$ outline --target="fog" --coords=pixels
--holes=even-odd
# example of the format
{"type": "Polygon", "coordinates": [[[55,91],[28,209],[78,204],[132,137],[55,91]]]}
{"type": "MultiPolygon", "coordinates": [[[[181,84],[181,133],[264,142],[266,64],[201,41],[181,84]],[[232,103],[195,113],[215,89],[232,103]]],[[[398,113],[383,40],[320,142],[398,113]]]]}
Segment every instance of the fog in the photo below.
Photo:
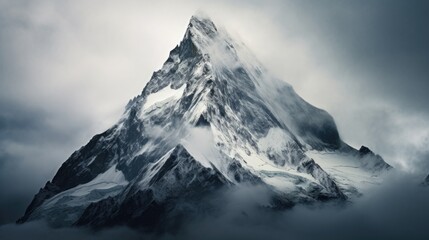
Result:
{"type": "Polygon", "coordinates": [[[4,225],[0,227],[0,238],[5,240],[26,239],[76,239],[180,239],[289,239],[293,240],[332,239],[428,239],[427,225],[429,209],[427,203],[429,199],[429,188],[418,184],[414,176],[397,173],[392,173],[388,178],[388,184],[373,189],[371,193],[361,197],[357,202],[344,204],[326,203],[296,206],[290,210],[282,211],[273,211],[257,206],[268,204],[269,200],[263,188],[251,187],[246,188],[226,190],[223,198],[219,194],[212,196],[213,202],[221,206],[215,217],[202,217],[188,223],[184,223],[183,229],[176,233],[148,234],[124,227],[113,228],[100,231],[92,231],[82,228],[73,228],[51,229],[42,222],[32,222],[21,225],[4,225]],[[225,201],[217,201],[221,199],[225,201]]]}
{"type": "MultiPolygon", "coordinates": [[[[128,100],[140,93],[154,71],[160,68],[170,50],[180,42],[191,15],[199,10],[206,12],[216,23],[224,26],[230,33],[244,42],[273,74],[291,84],[304,99],[332,114],[338,126],[341,137],[354,147],[365,145],[383,156],[387,162],[417,182],[429,173],[429,108],[427,108],[429,83],[429,51],[428,4],[424,1],[288,1],[180,1],[60,1],[24,1],[0,0],[0,224],[9,224],[1,227],[0,235],[10,230],[23,235],[17,226],[9,225],[22,215],[31,198],[46,181],[52,178],[58,168],[74,151],[87,142],[94,134],[104,131],[118,120],[128,100]]],[[[422,188],[394,184],[383,192],[377,193],[373,200],[361,201],[337,214],[337,210],[327,209],[314,211],[299,207],[277,224],[299,222],[318,233],[323,224],[338,225],[350,232],[362,228],[362,234],[376,233],[379,228],[410,232],[396,226],[403,221],[392,222],[387,220],[399,219],[403,205],[412,207],[408,218],[427,212],[416,210],[425,208],[417,200],[426,198],[420,194],[422,188]],[[363,208],[373,209],[370,204],[386,210],[375,215],[363,208]],[[406,193],[410,194],[417,201],[412,204],[405,199],[406,193]],[[380,206],[383,201],[389,202],[384,209],[380,206]],[[399,213],[394,219],[389,210],[399,213]],[[365,220],[378,217],[374,223],[365,220]],[[360,217],[361,211],[368,214],[360,217]],[[389,193],[396,201],[392,202],[389,193]]],[[[38,229],[42,235],[46,229],[37,224],[21,226],[38,229]]],[[[260,232],[278,232],[272,229],[265,231],[263,224],[260,232]]],[[[406,220],[418,228],[420,223],[406,220]]],[[[54,230],[59,234],[73,230],[54,230]]],[[[306,237],[290,231],[291,236],[306,237]]]]}

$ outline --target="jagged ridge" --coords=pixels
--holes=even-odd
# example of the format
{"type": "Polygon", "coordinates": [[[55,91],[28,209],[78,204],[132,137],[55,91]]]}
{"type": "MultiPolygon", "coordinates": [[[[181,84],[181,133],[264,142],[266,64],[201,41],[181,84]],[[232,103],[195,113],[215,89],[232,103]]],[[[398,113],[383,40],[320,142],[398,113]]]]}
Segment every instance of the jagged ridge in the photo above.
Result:
{"type": "Polygon", "coordinates": [[[346,157],[347,161],[341,160],[341,164],[351,164],[364,177],[374,175],[391,167],[367,148],[353,149],[341,140],[333,118],[325,111],[314,107],[298,96],[290,85],[271,76],[267,72],[244,45],[236,42],[223,30],[217,27],[208,18],[195,16],[191,19],[182,42],[173,49],[163,67],[154,73],[140,95],[128,102],[124,115],[112,128],[101,134],[94,136],[88,144],[77,151],[62,165],[53,179],[37,194],[19,222],[42,218],[54,225],[87,225],[98,227],[122,224],[155,228],[162,222],[170,222],[166,226],[175,226],[174,216],[182,216],[186,212],[202,212],[189,210],[189,206],[203,209],[210,209],[205,201],[200,201],[207,195],[224,188],[259,185],[266,189],[273,199],[270,207],[275,208],[291,207],[294,203],[333,199],[344,200],[357,191],[356,180],[337,173],[341,165],[334,166],[323,158],[327,154],[346,157]],[[58,221],[61,212],[67,214],[68,221],[58,221]],[[76,201],[77,194],[83,201],[76,201]],[[95,186],[90,191],[87,186],[95,186]],[[114,175],[114,181],[108,179],[114,175]],[[188,206],[181,209],[176,206],[188,206]]]}

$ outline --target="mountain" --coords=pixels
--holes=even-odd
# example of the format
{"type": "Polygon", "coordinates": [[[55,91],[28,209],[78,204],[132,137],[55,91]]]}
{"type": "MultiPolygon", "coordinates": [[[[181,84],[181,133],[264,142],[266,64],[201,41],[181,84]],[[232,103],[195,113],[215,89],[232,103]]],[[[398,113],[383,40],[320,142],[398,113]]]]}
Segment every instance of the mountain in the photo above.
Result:
{"type": "Polygon", "coordinates": [[[215,213],[217,205],[209,199],[227,192],[225,189],[237,189],[254,186],[262,189],[268,200],[262,207],[270,209],[282,209],[289,208],[296,204],[330,200],[343,201],[359,196],[368,188],[381,182],[383,173],[391,168],[384,160],[366,147],[356,150],[342,141],[333,118],[325,111],[317,108],[303,100],[286,82],[271,76],[242,43],[234,41],[225,30],[218,28],[208,17],[192,16],[182,41],[170,53],[162,68],[154,73],[140,95],[129,102],[121,119],[108,130],[93,137],[88,144],[73,153],[56,174],[35,196],[19,223],[43,218],[54,226],[86,225],[97,228],[121,224],[148,229],[168,229],[176,227],[179,223],[198,215],[215,213]]]}

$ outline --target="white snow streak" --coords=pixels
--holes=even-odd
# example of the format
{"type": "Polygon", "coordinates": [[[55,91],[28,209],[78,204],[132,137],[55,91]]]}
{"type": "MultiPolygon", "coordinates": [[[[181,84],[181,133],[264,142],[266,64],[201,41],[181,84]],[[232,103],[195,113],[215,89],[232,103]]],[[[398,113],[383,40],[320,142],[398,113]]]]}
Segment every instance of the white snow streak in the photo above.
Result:
{"type": "Polygon", "coordinates": [[[181,87],[177,89],[171,89],[171,84],[156,92],[151,94],[147,96],[146,100],[143,106],[143,110],[146,110],[150,108],[155,105],[162,105],[167,102],[174,100],[180,99],[182,96],[186,86],[185,84],[181,87]]]}

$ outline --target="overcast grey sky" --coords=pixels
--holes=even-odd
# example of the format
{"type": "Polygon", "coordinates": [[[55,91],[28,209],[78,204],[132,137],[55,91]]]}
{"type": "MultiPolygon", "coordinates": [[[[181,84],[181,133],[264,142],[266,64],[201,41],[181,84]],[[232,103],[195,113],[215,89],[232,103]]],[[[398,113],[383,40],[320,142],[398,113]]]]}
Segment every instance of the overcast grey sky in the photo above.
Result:
{"type": "Polygon", "coordinates": [[[311,103],[330,112],[336,120],[342,138],[353,146],[367,145],[394,166],[408,172],[422,175],[429,172],[429,93],[429,27],[429,4],[424,1],[243,1],[84,1],[14,1],[0,0],[0,190],[0,223],[13,221],[21,214],[33,195],[55,172],[74,150],[85,144],[93,135],[107,129],[119,118],[127,101],[140,93],[153,71],[159,69],[173,47],[180,42],[192,14],[199,10],[206,12],[214,21],[245,42],[266,67],[276,76],[290,83],[302,97],[311,103]]]}

